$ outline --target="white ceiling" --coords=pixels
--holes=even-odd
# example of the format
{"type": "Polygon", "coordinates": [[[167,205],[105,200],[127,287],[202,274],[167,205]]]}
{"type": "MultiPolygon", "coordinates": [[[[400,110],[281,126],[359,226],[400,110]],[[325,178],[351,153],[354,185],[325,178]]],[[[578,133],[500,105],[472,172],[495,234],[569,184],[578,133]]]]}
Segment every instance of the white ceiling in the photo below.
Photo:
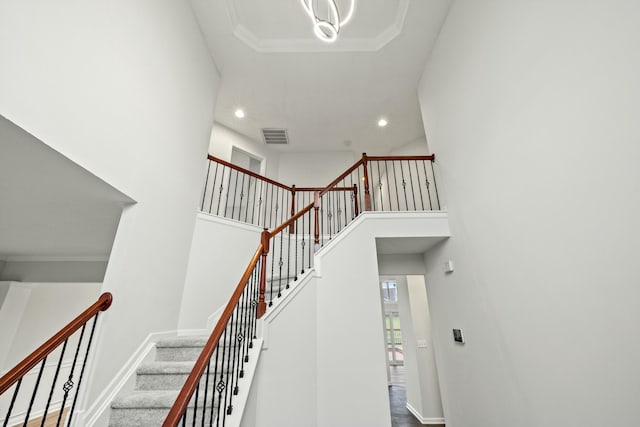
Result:
{"type": "Polygon", "coordinates": [[[64,258],[83,259],[89,257],[106,258],[110,252],[122,207],[132,200],[44,144],[36,138],[0,115],[0,260],[6,259],[23,260],[42,258],[52,259],[57,257],[64,258]]]}
{"type": "Polygon", "coordinates": [[[288,129],[290,145],[276,149],[295,152],[349,150],[371,154],[389,152],[392,148],[425,136],[417,96],[417,85],[429,53],[448,11],[451,0],[358,0],[353,20],[341,29],[338,41],[333,44],[322,43],[313,36],[311,21],[298,0],[271,0],[267,2],[251,0],[193,0],[194,8],[210,50],[222,76],[215,116],[217,121],[257,141],[262,141],[260,129],[264,127],[280,127],[288,129]],[[233,114],[238,107],[245,109],[246,117],[240,121],[233,114]],[[389,121],[387,128],[378,128],[376,123],[381,116],[389,121]]]}

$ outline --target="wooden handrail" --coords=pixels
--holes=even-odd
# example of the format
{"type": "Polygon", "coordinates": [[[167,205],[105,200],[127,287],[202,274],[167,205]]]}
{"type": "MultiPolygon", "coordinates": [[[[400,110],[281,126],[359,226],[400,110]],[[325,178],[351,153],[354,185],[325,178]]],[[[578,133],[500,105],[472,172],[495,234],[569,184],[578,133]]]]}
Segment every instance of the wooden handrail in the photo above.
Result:
{"type": "Polygon", "coordinates": [[[0,395],[6,391],[38,364],[47,356],[85,324],[99,312],[107,310],[111,306],[113,298],[111,293],[105,292],[99,297],[97,301],[69,323],[51,338],[34,351],[2,377],[0,380],[0,395]]]}
{"type": "Polygon", "coordinates": [[[293,223],[299,218],[309,211],[314,207],[314,203],[311,203],[297,213],[282,224],[273,230],[269,232],[271,236],[272,237],[273,237],[289,226],[293,223]]]}
{"type": "Polygon", "coordinates": [[[289,191],[293,189],[290,187],[256,173],[249,170],[233,164],[209,154],[208,159],[216,162],[233,169],[251,176],[255,178],[271,184],[289,191]]]}
{"type": "Polygon", "coordinates": [[[367,160],[379,161],[383,161],[385,160],[389,161],[400,160],[428,160],[435,161],[435,155],[431,155],[421,156],[367,156],[367,160]]]}
{"type": "MultiPolygon", "coordinates": [[[[322,191],[327,187],[296,187],[296,191],[301,192],[299,191],[309,192],[322,191]]],[[[352,191],[354,187],[333,187],[328,190],[329,191],[352,191]]]]}
{"type": "Polygon", "coordinates": [[[342,174],[323,189],[322,190],[319,195],[320,197],[327,193],[333,187],[361,165],[363,164],[362,158],[353,165],[342,174]]]}
{"type": "Polygon", "coordinates": [[[212,333],[204,347],[176,400],[164,422],[162,427],[172,427],[178,424],[203,374],[216,347],[241,296],[245,289],[245,285],[249,279],[262,254],[263,247],[260,243],[255,253],[230,299],[225,308],[212,333]]]}

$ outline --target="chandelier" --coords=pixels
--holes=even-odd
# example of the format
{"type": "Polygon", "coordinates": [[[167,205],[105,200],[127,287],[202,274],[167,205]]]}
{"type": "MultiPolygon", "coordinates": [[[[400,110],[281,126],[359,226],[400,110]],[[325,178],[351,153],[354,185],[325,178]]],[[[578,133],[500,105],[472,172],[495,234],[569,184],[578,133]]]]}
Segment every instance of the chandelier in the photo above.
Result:
{"type": "Polygon", "coordinates": [[[314,27],[314,34],[321,40],[328,43],[336,42],[341,27],[348,23],[352,17],[355,7],[356,0],[349,0],[337,1],[342,6],[339,8],[336,0],[301,0],[304,8],[312,20],[314,27]]]}

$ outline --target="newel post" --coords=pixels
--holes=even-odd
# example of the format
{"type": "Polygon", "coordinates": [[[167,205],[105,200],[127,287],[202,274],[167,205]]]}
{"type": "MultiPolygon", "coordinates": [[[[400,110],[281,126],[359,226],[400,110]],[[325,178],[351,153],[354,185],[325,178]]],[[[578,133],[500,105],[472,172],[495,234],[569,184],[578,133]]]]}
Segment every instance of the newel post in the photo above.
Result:
{"type": "Polygon", "coordinates": [[[369,211],[371,210],[371,200],[369,188],[369,179],[367,165],[367,157],[366,153],[362,153],[362,161],[364,169],[364,173],[363,177],[364,181],[364,201],[365,203],[364,210],[369,211]]]}
{"type": "Polygon", "coordinates": [[[257,318],[261,318],[265,314],[267,306],[265,299],[266,286],[267,264],[267,256],[269,252],[269,247],[270,243],[271,235],[266,227],[261,235],[262,251],[262,259],[259,283],[259,297],[256,316],[257,318]]]}
{"type": "Polygon", "coordinates": [[[320,247],[319,219],[320,197],[320,192],[315,190],[314,195],[314,207],[313,205],[314,211],[314,251],[317,251],[320,247]]]}
{"type": "MultiPolygon", "coordinates": [[[[296,186],[292,184],[291,193],[291,217],[295,216],[296,211],[295,202],[296,186]]],[[[289,229],[289,233],[291,234],[295,233],[295,221],[290,224],[289,229]]]]}

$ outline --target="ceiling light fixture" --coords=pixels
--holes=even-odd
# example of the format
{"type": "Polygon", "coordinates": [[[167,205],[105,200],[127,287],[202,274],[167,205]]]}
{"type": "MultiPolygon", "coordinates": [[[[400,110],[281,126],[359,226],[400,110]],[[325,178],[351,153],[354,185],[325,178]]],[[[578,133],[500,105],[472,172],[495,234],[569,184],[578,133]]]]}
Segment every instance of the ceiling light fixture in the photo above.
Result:
{"type": "Polygon", "coordinates": [[[377,124],[378,124],[379,127],[383,127],[387,126],[388,123],[387,120],[383,119],[380,119],[377,124]]]}
{"type": "Polygon", "coordinates": [[[244,118],[245,116],[245,114],[243,110],[241,109],[237,109],[234,114],[238,118],[244,118]]]}
{"type": "Polygon", "coordinates": [[[356,0],[301,0],[303,7],[312,20],[314,27],[314,34],[321,40],[328,43],[336,42],[341,27],[348,23],[352,18],[355,7],[356,0]],[[320,7],[319,3],[326,4],[326,7],[320,7]],[[341,12],[347,11],[343,19],[341,12]],[[337,3],[340,3],[342,7],[338,7],[337,3]]]}

